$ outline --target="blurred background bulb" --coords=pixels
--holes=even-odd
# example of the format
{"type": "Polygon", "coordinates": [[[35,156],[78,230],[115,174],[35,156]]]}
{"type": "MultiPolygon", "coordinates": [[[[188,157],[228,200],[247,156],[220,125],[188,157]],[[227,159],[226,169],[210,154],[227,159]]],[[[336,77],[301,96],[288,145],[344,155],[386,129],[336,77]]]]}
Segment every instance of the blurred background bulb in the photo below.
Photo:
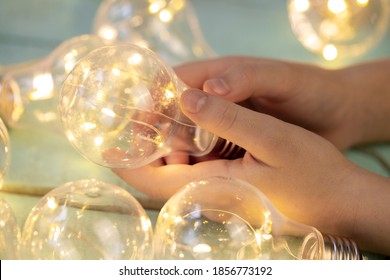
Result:
{"type": "Polygon", "coordinates": [[[288,6],[289,18],[292,29],[297,38],[302,44],[306,48],[314,53],[320,54],[324,59],[329,61],[337,59],[362,55],[378,43],[383,37],[388,27],[389,21],[389,0],[288,0],[288,6]]]}
{"type": "Polygon", "coordinates": [[[342,238],[337,238],[322,234],[317,229],[288,219],[279,213],[261,191],[247,183],[236,179],[220,177],[213,177],[206,179],[189,183],[169,199],[160,211],[155,228],[154,243],[155,259],[194,259],[201,260],[240,259],[284,259],[289,260],[312,259],[357,259],[361,258],[359,250],[353,241],[342,238]]]}
{"type": "MultiPolygon", "coordinates": [[[[19,250],[20,230],[18,225],[14,214],[12,209],[8,203],[4,200],[0,199],[0,260],[11,259],[19,259],[19,250]]],[[[2,187],[4,182],[4,178],[8,170],[9,165],[10,161],[10,144],[9,135],[6,127],[1,118],[0,119],[0,190],[2,187]]]]}
{"type": "Polygon", "coordinates": [[[0,189],[3,184],[4,178],[8,170],[10,162],[10,141],[8,132],[7,128],[1,118],[0,119],[0,189]]]}
{"type": "Polygon", "coordinates": [[[145,165],[157,159],[172,153],[183,153],[195,156],[210,154],[217,154],[221,157],[234,157],[242,155],[243,150],[229,142],[221,139],[197,126],[181,112],[179,104],[180,95],[187,87],[175,74],[173,70],[168,66],[154,53],[148,49],[132,44],[125,44],[99,48],[81,59],[76,65],[65,80],[61,91],[60,110],[66,136],[76,149],[89,160],[104,166],[114,168],[133,168],[145,165]]]}
{"type": "Polygon", "coordinates": [[[0,260],[15,260],[20,258],[19,250],[20,240],[20,229],[17,223],[16,218],[12,209],[8,203],[4,200],[0,198],[0,260]]]}
{"type": "Polygon", "coordinates": [[[64,42],[45,58],[27,63],[5,67],[0,74],[0,114],[8,126],[12,128],[42,128],[56,131],[62,133],[62,129],[58,114],[58,102],[59,89],[63,81],[74,65],[80,58],[90,51],[107,43],[105,40],[93,35],[82,35],[70,39],[64,42]]]}
{"type": "Polygon", "coordinates": [[[151,223],[145,211],[136,199],[121,187],[93,179],[69,182],[49,192],[37,203],[28,216],[22,232],[22,259],[71,259],[75,260],[86,259],[149,259],[153,258],[152,241],[153,237],[151,223]]]}
{"type": "Polygon", "coordinates": [[[112,40],[120,40],[146,47],[157,53],[168,63],[172,65],[203,58],[214,57],[215,53],[209,46],[203,36],[195,13],[190,1],[182,0],[104,0],[98,10],[94,22],[93,33],[105,39],[112,40]]]}

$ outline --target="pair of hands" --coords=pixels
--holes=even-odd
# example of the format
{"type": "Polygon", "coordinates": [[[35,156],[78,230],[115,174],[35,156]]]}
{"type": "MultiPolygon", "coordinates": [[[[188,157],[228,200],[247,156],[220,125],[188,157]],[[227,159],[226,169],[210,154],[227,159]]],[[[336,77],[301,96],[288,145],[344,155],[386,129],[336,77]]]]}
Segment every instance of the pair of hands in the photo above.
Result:
{"type": "MultiPolygon", "coordinates": [[[[378,131],[382,131],[376,115],[365,114],[371,107],[367,104],[372,98],[368,99],[366,91],[378,83],[368,79],[359,87],[355,78],[365,72],[372,76],[370,68],[378,69],[378,65],[365,65],[361,67],[330,71],[309,65],[246,57],[227,57],[218,59],[188,64],[175,68],[176,73],[185,83],[193,88],[183,93],[180,102],[183,113],[201,127],[244,148],[247,152],[243,158],[232,160],[219,159],[215,160],[200,159],[194,164],[187,164],[189,159],[173,155],[137,169],[117,169],[113,171],[129,184],[153,198],[165,200],[190,181],[198,180],[212,176],[229,176],[245,180],[260,189],[284,215],[300,222],[312,225],[325,232],[359,239],[366,244],[355,226],[365,214],[360,212],[361,201],[365,199],[365,184],[388,185],[386,180],[355,165],[344,156],[340,150],[351,147],[355,144],[380,138],[378,131]],[[364,130],[361,126],[371,123],[376,125],[364,130]]],[[[388,69],[390,63],[377,62],[388,69]]]]}

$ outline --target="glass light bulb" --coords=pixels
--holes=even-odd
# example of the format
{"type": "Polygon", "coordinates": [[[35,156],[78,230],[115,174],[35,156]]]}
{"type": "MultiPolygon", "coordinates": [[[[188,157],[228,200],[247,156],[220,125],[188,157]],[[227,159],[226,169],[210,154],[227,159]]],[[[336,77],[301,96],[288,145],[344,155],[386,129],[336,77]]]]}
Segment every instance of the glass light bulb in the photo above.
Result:
{"type": "Polygon", "coordinates": [[[332,60],[361,55],[365,53],[382,39],[388,27],[389,21],[389,5],[388,0],[329,0],[325,1],[319,0],[288,0],[288,7],[289,18],[293,32],[304,47],[313,52],[321,55],[325,60],[332,60]]]}
{"type": "Polygon", "coordinates": [[[8,170],[10,162],[10,141],[8,131],[2,119],[0,117],[0,189],[3,184],[4,178],[8,170]]]}
{"type": "Polygon", "coordinates": [[[139,0],[104,0],[98,10],[94,22],[93,33],[105,39],[114,40],[120,40],[146,47],[157,53],[168,63],[172,65],[203,58],[215,57],[215,53],[207,43],[203,36],[195,13],[190,2],[185,0],[153,0],[149,1],[139,0]]]}
{"type": "Polygon", "coordinates": [[[173,70],[168,66],[153,52],[148,49],[132,44],[124,44],[99,48],[81,59],[70,73],[64,82],[61,92],[60,110],[66,136],[76,149],[89,160],[104,166],[114,168],[133,168],[145,165],[157,159],[172,153],[183,153],[195,156],[200,156],[208,154],[212,151],[226,157],[233,155],[238,149],[232,148],[213,134],[204,130],[197,126],[182,113],[178,102],[181,94],[187,87],[175,74],[173,70]]]}
{"type": "Polygon", "coordinates": [[[27,63],[5,67],[0,74],[0,114],[9,127],[16,128],[43,128],[62,133],[62,129],[58,114],[58,102],[59,89],[63,81],[78,60],[90,51],[98,47],[108,44],[108,42],[94,35],[83,35],[69,39],[60,45],[50,54],[47,57],[27,63]]]}
{"type": "Polygon", "coordinates": [[[12,209],[8,203],[4,200],[0,198],[0,259],[5,260],[9,259],[11,260],[15,260],[20,258],[19,250],[20,240],[20,229],[17,223],[16,218],[12,209]]]}
{"type": "Polygon", "coordinates": [[[74,260],[91,259],[149,259],[153,258],[152,241],[153,237],[151,223],[145,211],[136,199],[121,187],[96,180],[81,180],[67,183],[50,191],[37,203],[28,216],[22,232],[22,259],[70,259],[74,260]]]}
{"type": "Polygon", "coordinates": [[[194,259],[198,260],[237,259],[284,259],[289,260],[312,259],[351,259],[360,258],[360,254],[355,243],[349,240],[329,237],[320,233],[317,229],[288,219],[277,211],[263,193],[253,186],[245,182],[236,179],[220,177],[213,177],[206,179],[189,183],[169,199],[160,211],[155,228],[154,243],[155,259],[194,259]]]}
{"type": "MultiPolygon", "coordinates": [[[[9,259],[19,259],[19,248],[20,230],[17,224],[15,216],[9,204],[4,200],[0,198],[0,260],[9,259]]],[[[7,173],[10,161],[10,143],[8,131],[6,127],[1,118],[0,119],[0,189],[2,187],[6,173],[7,173]]]]}

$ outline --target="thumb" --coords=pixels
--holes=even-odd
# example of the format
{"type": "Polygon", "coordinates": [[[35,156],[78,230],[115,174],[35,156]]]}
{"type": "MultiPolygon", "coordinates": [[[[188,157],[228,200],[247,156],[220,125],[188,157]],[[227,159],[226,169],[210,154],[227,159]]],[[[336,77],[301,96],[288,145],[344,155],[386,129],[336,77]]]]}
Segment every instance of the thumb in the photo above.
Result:
{"type": "Polygon", "coordinates": [[[234,103],[196,89],[191,89],[183,92],[180,102],[182,112],[199,126],[213,133],[242,147],[256,158],[267,161],[269,159],[273,161],[278,160],[275,156],[275,151],[283,152],[280,150],[284,148],[284,142],[287,141],[288,125],[281,121],[276,119],[271,116],[259,113],[240,106],[234,103]]]}

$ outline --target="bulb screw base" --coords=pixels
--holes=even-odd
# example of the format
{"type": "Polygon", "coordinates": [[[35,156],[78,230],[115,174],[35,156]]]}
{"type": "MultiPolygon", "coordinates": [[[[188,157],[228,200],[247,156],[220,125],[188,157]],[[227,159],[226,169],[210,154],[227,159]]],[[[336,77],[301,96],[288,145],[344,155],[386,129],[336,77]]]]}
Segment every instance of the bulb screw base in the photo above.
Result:
{"type": "Polygon", "coordinates": [[[220,138],[219,138],[214,148],[211,152],[210,154],[216,155],[220,158],[227,159],[234,159],[243,157],[246,151],[244,149],[237,145],[227,140],[220,138]]]}
{"type": "Polygon", "coordinates": [[[347,238],[331,236],[332,235],[323,234],[325,252],[324,253],[325,259],[334,260],[362,260],[362,255],[358,246],[355,241],[347,238]]]}

